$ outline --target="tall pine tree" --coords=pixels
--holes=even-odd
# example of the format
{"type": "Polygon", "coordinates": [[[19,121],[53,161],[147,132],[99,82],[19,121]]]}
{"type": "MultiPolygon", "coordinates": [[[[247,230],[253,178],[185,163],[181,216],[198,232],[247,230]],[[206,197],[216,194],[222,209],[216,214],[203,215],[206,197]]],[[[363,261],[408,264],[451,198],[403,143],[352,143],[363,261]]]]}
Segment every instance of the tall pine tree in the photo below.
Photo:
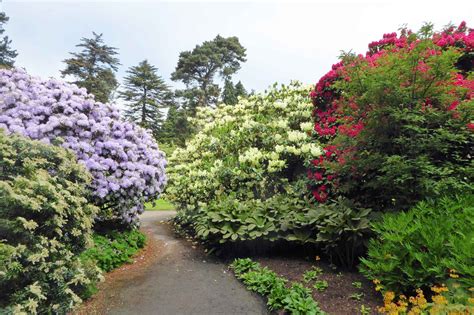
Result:
{"type": "Polygon", "coordinates": [[[69,53],[74,57],[64,60],[66,68],[61,71],[63,77],[70,75],[77,79],[73,82],[80,87],[86,88],[88,92],[94,94],[97,101],[104,102],[108,102],[112,94],[117,87],[118,83],[115,74],[120,64],[119,59],[115,57],[118,53],[116,48],[107,46],[102,39],[102,34],[97,34],[93,31],[93,38],[82,38],[80,44],[75,46],[83,49],[79,52],[69,53]]]}
{"type": "Polygon", "coordinates": [[[243,97],[247,96],[247,93],[243,85],[240,81],[234,86],[234,85],[230,79],[226,79],[225,82],[223,91],[222,96],[222,102],[228,105],[233,105],[237,104],[238,100],[238,97],[243,97]]]}
{"type": "MultiPolygon", "coordinates": [[[[14,58],[16,58],[17,54],[16,50],[14,50],[10,47],[11,43],[11,41],[8,36],[4,36],[3,38],[0,38],[0,67],[12,67],[14,64],[14,58]]],[[[0,12],[0,37],[5,32],[4,25],[5,24],[9,21],[9,19],[4,12],[0,12]]]]}
{"type": "Polygon", "coordinates": [[[181,81],[185,84],[187,89],[181,93],[181,97],[188,100],[186,106],[192,115],[195,111],[195,107],[200,106],[211,106],[216,105],[220,95],[220,87],[215,81],[217,75],[224,79],[230,79],[233,74],[237,72],[240,68],[241,63],[246,61],[246,50],[240,43],[237,37],[231,37],[225,38],[219,35],[210,41],[206,41],[200,45],[198,45],[191,51],[185,51],[180,53],[178,63],[175,70],[172,74],[172,80],[181,81]]]}
{"type": "Polygon", "coordinates": [[[157,136],[163,123],[163,116],[161,109],[171,106],[173,103],[173,95],[169,87],[161,77],[157,73],[158,69],[152,65],[145,59],[137,65],[132,67],[127,71],[128,75],[124,79],[124,90],[119,92],[120,97],[126,102],[127,108],[125,112],[126,118],[137,123],[143,127],[151,130],[155,136],[157,136]]]}
{"type": "Polygon", "coordinates": [[[187,119],[187,114],[185,109],[173,103],[170,107],[169,105],[167,116],[160,131],[159,141],[173,145],[183,146],[186,140],[192,132],[191,127],[187,119]]]}

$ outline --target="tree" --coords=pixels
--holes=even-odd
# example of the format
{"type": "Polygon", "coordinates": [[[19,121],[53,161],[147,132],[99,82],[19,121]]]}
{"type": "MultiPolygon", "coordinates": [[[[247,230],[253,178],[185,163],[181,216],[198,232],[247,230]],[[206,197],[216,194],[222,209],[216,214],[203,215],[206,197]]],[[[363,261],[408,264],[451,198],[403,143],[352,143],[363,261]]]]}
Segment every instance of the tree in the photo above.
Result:
{"type": "Polygon", "coordinates": [[[217,75],[224,79],[230,79],[232,75],[238,71],[241,63],[246,61],[246,50],[240,43],[237,37],[231,37],[225,38],[219,35],[211,41],[206,41],[200,45],[198,45],[191,51],[187,51],[181,52],[175,72],[172,73],[172,80],[176,81],[180,80],[187,86],[187,93],[183,93],[189,101],[189,109],[194,113],[196,106],[211,106],[216,104],[218,100],[220,92],[219,85],[213,81],[217,75]]]}
{"type": "Polygon", "coordinates": [[[176,103],[172,103],[169,107],[166,119],[164,122],[160,131],[160,142],[172,144],[181,146],[185,144],[185,140],[187,139],[191,132],[190,126],[187,119],[187,114],[185,109],[181,107],[181,109],[176,103]]]}
{"type": "Polygon", "coordinates": [[[104,103],[109,101],[111,95],[118,85],[115,74],[120,64],[118,58],[114,57],[118,54],[116,48],[105,45],[101,34],[97,34],[93,31],[93,38],[82,38],[81,43],[75,46],[83,49],[78,53],[69,53],[74,57],[64,60],[67,68],[61,71],[62,76],[71,75],[77,79],[74,83],[80,87],[86,88],[88,92],[93,94],[97,100],[104,103]]]}
{"type": "MultiPolygon", "coordinates": [[[[14,59],[17,55],[17,52],[10,47],[11,43],[11,40],[7,37],[9,36],[4,36],[4,37],[0,39],[0,67],[12,67],[14,64],[14,59]]],[[[3,25],[9,21],[9,19],[4,12],[0,12],[0,35],[2,35],[5,31],[3,27],[3,25]]]]}
{"type": "Polygon", "coordinates": [[[248,94],[246,90],[241,81],[239,81],[235,86],[236,95],[242,97],[248,96],[248,94]]]}
{"type": "Polygon", "coordinates": [[[234,85],[231,80],[227,79],[226,78],[222,95],[222,102],[228,105],[233,105],[237,104],[238,100],[239,97],[243,97],[248,95],[243,85],[240,81],[234,86],[234,85]]]}
{"type": "Polygon", "coordinates": [[[119,92],[120,97],[126,101],[128,107],[125,112],[125,117],[143,127],[151,130],[156,137],[163,122],[163,116],[160,110],[169,106],[173,101],[172,93],[169,87],[161,77],[157,75],[157,68],[152,65],[145,59],[136,66],[132,67],[127,71],[128,75],[124,79],[125,82],[124,91],[119,92]]]}

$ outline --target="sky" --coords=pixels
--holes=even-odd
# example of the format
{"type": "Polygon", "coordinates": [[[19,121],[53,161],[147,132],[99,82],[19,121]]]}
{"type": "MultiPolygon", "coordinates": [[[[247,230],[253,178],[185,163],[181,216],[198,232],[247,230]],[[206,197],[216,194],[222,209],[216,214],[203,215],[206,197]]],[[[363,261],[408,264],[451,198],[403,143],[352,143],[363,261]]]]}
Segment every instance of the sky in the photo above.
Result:
{"type": "Polygon", "coordinates": [[[69,52],[75,51],[81,37],[91,37],[93,32],[102,33],[106,43],[119,49],[121,65],[117,74],[120,81],[128,67],[136,65],[143,59],[147,59],[159,69],[159,73],[172,87],[181,88],[180,84],[169,79],[176,66],[180,51],[191,50],[197,45],[216,36],[237,36],[247,51],[247,61],[234,76],[234,82],[240,80],[248,90],[262,91],[274,82],[285,83],[296,80],[312,85],[331,68],[342,51],[365,53],[369,42],[380,39],[384,33],[394,32],[404,25],[416,30],[426,21],[432,22],[438,30],[450,22],[457,25],[464,20],[472,27],[474,14],[474,1],[381,1],[253,1],[225,1],[191,2],[177,1],[170,2],[158,1],[29,1],[1,0],[0,7],[11,19],[5,27],[7,35],[12,39],[12,47],[18,51],[16,66],[26,68],[30,74],[43,77],[60,77],[59,71],[64,68],[63,60],[69,57],[69,52]]]}

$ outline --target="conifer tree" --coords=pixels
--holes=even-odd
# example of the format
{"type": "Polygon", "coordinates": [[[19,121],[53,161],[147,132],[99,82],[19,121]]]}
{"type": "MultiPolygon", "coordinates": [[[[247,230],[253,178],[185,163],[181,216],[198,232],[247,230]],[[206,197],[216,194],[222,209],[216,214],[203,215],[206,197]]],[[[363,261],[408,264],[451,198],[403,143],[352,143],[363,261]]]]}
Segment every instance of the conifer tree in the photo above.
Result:
{"type": "MultiPolygon", "coordinates": [[[[11,41],[7,35],[0,39],[0,67],[6,67],[11,68],[14,64],[14,60],[17,56],[17,52],[10,47],[11,41]]],[[[3,12],[0,12],[0,37],[5,32],[4,25],[9,21],[9,17],[3,12]]]]}
{"type": "Polygon", "coordinates": [[[220,94],[220,87],[215,81],[216,75],[224,79],[230,79],[232,75],[240,69],[240,63],[246,61],[246,50],[240,43],[237,37],[231,37],[225,38],[219,35],[211,41],[206,41],[200,45],[198,45],[191,51],[185,51],[180,53],[179,59],[174,73],[172,73],[172,80],[181,81],[185,84],[187,89],[181,93],[184,98],[188,100],[187,106],[191,113],[195,113],[195,107],[200,106],[211,106],[216,105],[220,94]]]}
{"type": "Polygon", "coordinates": [[[93,38],[82,38],[80,44],[75,46],[83,49],[79,52],[75,52],[69,53],[74,57],[64,60],[66,67],[61,73],[63,77],[70,75],[77,79],[73,82],[80,87],[86,88],[88,92],[94,94],[96,100],[104,103],[110,101],[111,96],[118,84],[115,74],[120,64],[119,59],[115,57],[118,53],[116,48],[107,46],[102,39],[102,34],[93,33],[93,38]]]}
{"type": "Polygon", "coordinates": [[[124,90],[119,92],[120,97],[126,102],[127,108],[125,111],[125,117],[143,127],[151,130],[155,136],[157,136],[163,123],[163,115],[161,110],[165,108],[173,105],[173,98],[172,93],[169,87],[161,77],[157,73],[158,69],[145,59],[136,66],[131,67],[127,72],[128,74],[124,79],[124,90]]]}

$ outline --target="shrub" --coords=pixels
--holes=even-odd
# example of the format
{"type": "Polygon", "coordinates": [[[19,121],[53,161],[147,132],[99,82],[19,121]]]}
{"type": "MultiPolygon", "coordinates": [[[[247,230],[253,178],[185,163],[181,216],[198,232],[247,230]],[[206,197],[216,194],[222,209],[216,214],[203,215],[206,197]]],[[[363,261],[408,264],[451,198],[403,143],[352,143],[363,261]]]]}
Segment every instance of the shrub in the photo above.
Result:
{"type": "Polygon", "coordinates": [[[466,289],[474,287],[474,195],[470,194],[462,197],[452,199],[444,198],[437,202],[421,202],[409,211],[395,214],[385,214],[381,221],[373,224],[373,229],[377,236],[369,242],[368,258],[362,259],[361,270],[367,277],[381,283],[385,289],[397,292],[413,292],[416,288],[428,289],[435,285],[446,284],[450,279],[455,281],[461,286],[466,289]]]}
{"type": "Polygon", "coordinates": [[[67,313],[75,305],[81,302],[80,296],[87,288],[98,280],[99,270],[94,266],[82,263],[78,256],[89,244],[93,218],[98,210],[88,203],[86,186],[90,183],[91,177],[84,167],[77,163],[74,154],[61,148],[16,136],[7,136],[0,129],[0,313],[27,313],[32,314],[67,313]]]}
{"type": "Polygon", "coordinates": [[[314,105],[315,129],[318,136],[317,141],[325,143],[325,154],[312,162],[310,175],[315,201],[324,202],[341,194],[369,208],[382,211],[407,209],[424,198],[437,198],[442,195],[472,191],[468,184],[473,181],[474,168],[472,159],[473,135],[473,101],[474,81],[472,76],[474,31],[463,23],[457,28],[449,28],[440,33],[433,33],[431,25],[425,25],[417,34],[403,29],[399,37],[396,33],[384,35],[383,40],[370,44],[366,55],[344,54],[340,63],[334,65],[332,70],[320,80],[312,93],[314,105]]]}
{"type": "Polygon", "coordinates": [[[96,234],[93,236],[94,246],[82,253],[81,258],[84,260],[91,260],[102,270],[108,272],[122,265],[122,264],[131,262],[131,258],[139,249],[144,247],[146,238],[146,236],[138,230],[133,229],[128,231],[110,231],[104,235],[96,234]]]}
{"type": "Polygon", "coordinates": [[[222,105],[215,109],[205,109],[198,113],[195,124],[200,130],[195,137],[190,140],[184,149],[176,149],[171,157],[168,172],[170,178],[165,197],[179,207],[178,219],[181,225],[190,225],[195,231],[198,237],[211,243],[261,239],[271,240],[289,237],[292,231],[286,223],[289,217],[298,216],[301,220],[305,219],[304,196],[306,189],[304,178],[304,161],[319,155],[320,151],[317,145],[311,144],[311,120],[308,90],[296,82],[289,86],[274,87],[265,94],[251,96],[247,99],[241,99],[237,105],[222,105]]]}
{"type": "Polygon", "coordinates": [[[87,168],[94,178],[90,185],[91,199],[101,210],[101,218],[121,218],[127,223],[134,223],[137,219],[137,214],[143,212],[143,202],[157,198],[165,183],[164,169],[166,162],[156,143],[148,132],[135,125],[121,120],[118,109],[109,104],[98,103],[84,89],[52,79],[44,80],[32,77],[20,69],[0,70],[0,128],[6,129],[8,133],[18,133],[33,139],[60,145],[74,151],[79,162],[87,168]]]}

